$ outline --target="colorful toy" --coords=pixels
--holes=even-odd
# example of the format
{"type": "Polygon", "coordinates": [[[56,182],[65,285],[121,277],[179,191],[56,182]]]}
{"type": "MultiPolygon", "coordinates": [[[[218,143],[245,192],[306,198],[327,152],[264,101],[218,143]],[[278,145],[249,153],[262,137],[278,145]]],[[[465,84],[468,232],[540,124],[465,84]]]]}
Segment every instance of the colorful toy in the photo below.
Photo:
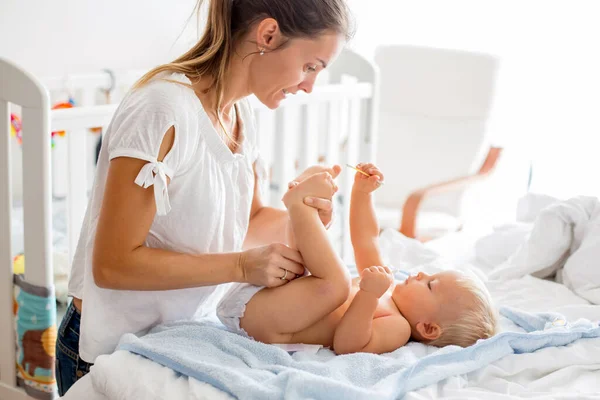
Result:
{"type": "MultiPolygon", "coordinates": [[[[11,113],[11,136],[17,139],[18,144],[22,144],[22,123],[20,118],[18,115],[11,113]]],[[[52,110],[72,108],[76,106],[74,99],[71,97],[69,97],[67,102],[60,102],[56,104],[52,107],[52,110]]],[[[64,137],[66,133],[65,131],[52,131],[51,134],[51,145],[53,149],[55,145],[55,137],[57,136],[64,137]]],[[[94,128],[90,128],[90,131],[95,134],[99,134],[103,131],[101,127],[96,127],[94,128]]]]}
{"type": "Polygon", "coordinates": [[[19,117],[15,114],[11,113],[11,136],[16,138],[19,144],[23,143],[22,142],[22,134],[21,136],[22,128],[22,123],[19,117]]]}
{"type": "MultiPolygon", "coordinates": [[[[73,98],[69,97],[68,101],[55,104],[52,108],[53,110],[60,109],[64,109],[71,108],[75,107],[75,102],[73,98]]],[[[64,137],[66,132],[64,131],[55,131],[51,133],[52,147],[54,147],[54,139],[57,135],[61,137],[64,137]]]]}
{"type": "Polygon", "coordinates": [[[23,254],[19,254],[13,258],[13,274],[17,275],[24,274],[25,265],[24,264],[24,256],[23,254]]]}
{"type": "MultiPolygon", "coordinates": [[[[68,100],[69,101],[56,104],[52,109],[61,109],[72,108],[76,106],[74,99],[70,96],[68,100]]],[[[57,135],[61,137],[65,137],[65,131],[59,131],[55,132],[52,132],[52,138],[53,138],[57,135]]],[[[97,134],[102,132],[102,128],[100,127],[96,127],[94,128],[90,128],[90,132],[97,134]]],[[[54,142],[52,142],[52,146],[54,147],[54,142]]]]}

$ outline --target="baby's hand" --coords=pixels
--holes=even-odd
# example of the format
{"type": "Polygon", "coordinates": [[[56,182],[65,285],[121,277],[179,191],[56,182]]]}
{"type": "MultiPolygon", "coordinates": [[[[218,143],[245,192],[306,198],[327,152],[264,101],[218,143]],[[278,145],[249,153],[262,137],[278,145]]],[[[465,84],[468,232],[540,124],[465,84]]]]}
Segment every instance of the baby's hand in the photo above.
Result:
{"type": "Polygon", "coordinates": [[[318,198],[331,199],[332,197],[338,189],[331,175],[327,172],[320,172],[309,177],[289,189],[282,199],[285,205],[288,209],[293,205],[303,203],[305,197],[314,197],[318,198]]]}
{"type": "Polygon", "coordinates": [[[372,163],[360,163],[355,167],[371,176],[366,176],[360,173],[361,172],[356,172],[353,186],[353,190],[356,190],[365,193],[370,193],[379,188],[384,179],[384,177],[380,170],[372,163]]]}
{"type": "Polygon", "coordinates": [[[361,290],[368,292],[379,298],[387,291],[394,281],[391,271],[388,267],[377,266],[373,266],[364,270],[361,276],[361,280],[359,286],[361,290]]]}

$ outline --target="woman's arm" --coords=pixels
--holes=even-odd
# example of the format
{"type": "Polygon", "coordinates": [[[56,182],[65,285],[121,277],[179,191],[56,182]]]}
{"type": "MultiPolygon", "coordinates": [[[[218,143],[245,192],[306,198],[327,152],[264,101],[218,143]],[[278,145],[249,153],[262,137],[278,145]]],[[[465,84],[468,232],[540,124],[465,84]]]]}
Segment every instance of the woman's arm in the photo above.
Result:
{"type": "MultiPolygon", "coordinates": [[[[135,184],[135,178],[146,162],[135,158],[119,157],[110,162],[106,186],[95,239],[93,255],[93,273],[96,284],[103,288],[126,290],[168,290],[210,285],[228,282],[247,282],[268,286],[277,286],[282,284],[280,270],[284,268],[299,274],[303,271],[301,258],[298,252],[282,245],[272,245],[238,253],[204,254],[198,255],[179,253],[162,249],[148,248],[144,244],[156,212],[156,208],[153,190],[146,190],[135,184]]],[[[157,159],[162,160],[172,146],[175,131],[171,128],[166,133],[157,159]]]]}

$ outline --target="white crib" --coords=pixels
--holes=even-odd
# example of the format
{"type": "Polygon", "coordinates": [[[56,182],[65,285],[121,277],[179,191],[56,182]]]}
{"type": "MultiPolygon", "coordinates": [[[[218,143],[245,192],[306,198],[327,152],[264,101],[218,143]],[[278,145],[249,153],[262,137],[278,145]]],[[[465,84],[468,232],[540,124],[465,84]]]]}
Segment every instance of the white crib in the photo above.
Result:
{"type": "MultiPolygon", "coordinates": [[[[24,212],[24,241],[27,264],[25,279],[34,285],[49,286],[53,283],[51,210],[53,193],[55,197],[66,196],[68,247],[72,257],[87,204],[88,188],[92,185],[93,165],[88,128],[108,126],[117,104],[95,105],[98,92],[110,88],[123,92],[144,72],[136,71],[119,74],[104,72],[90,75],[69,77],[68,88],[76,94],[78,107],[51,111],[50,92],[64,89],[64,78],[38,79],[10,62],[0,59],[0,120],[4,121],[0,127],[0,285],[0,399],[29,399],[27,395],[15,386],[15,345],[13,319],[13,263],[11,251],[11,212],[14,195],[13,186],[20,188],[11,182],[11,155],[15,148],[10,135],[11,104],[20,106],[23,125],[22,164],[22,200],[24,212]],[[51,150],[50,131],[68,131],[62,142],[51,150]]],[[[351,163],[374,159],[378,74],[374,65],[351,51],[344,51],[337,62],[328,69],[327,79],[321,81],[310,95],[302,93],[285,100],[277,111],[271,111],[251,97],[251,103],[255,109],[261,154],[269,172],[263,192],[267,205],[282,207],[281,198],[287,187],[287,183],[308,166],[315,164],[351,163]]],[[[343,172],[338,181],[340,191],[336,196],[337,224],[330,232],[346,262],[352,259],[349,245],[348,212],[349,194],[353,173],[343,172]]]]}

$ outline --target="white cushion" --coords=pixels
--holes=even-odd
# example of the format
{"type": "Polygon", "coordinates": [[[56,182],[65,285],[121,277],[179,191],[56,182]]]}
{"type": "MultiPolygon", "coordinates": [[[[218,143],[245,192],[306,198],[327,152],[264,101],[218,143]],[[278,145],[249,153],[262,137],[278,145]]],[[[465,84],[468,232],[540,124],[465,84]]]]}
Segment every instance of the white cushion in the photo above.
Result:
{"type": "MultiPolygon", "coordinates": [[[[432,211],[421,211],[417,213],[416,226],[416,232],[417,237],[430,238],[437,238],[453,232],[458,231],[461,227],[461,223],[459,219],[447,213],[432,211]]],[[[400,226],[402,215],[402,211],[398,208],[376,207],[376,213],[380,225],[380,229],[393,229],[398,230],[400,226]]]]}

